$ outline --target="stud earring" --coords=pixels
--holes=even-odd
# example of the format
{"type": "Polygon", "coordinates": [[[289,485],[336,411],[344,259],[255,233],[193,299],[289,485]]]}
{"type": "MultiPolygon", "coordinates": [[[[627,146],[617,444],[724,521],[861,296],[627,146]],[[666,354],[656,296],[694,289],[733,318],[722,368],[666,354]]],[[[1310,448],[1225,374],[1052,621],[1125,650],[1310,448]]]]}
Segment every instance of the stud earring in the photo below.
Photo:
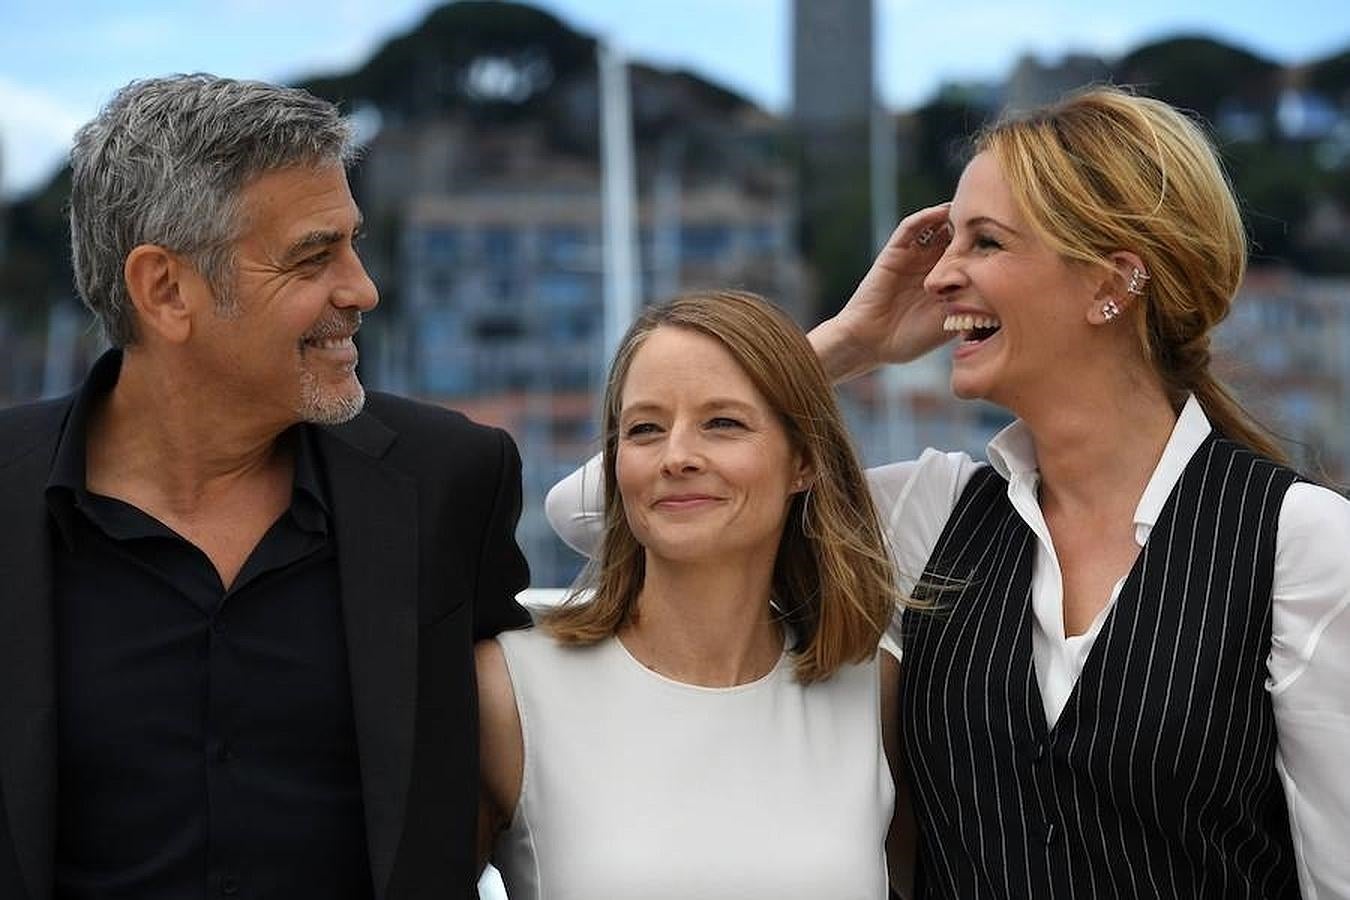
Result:
{"type": "Polygon", "coordinates": [[[1122,311],[1120,307],[1114,299],[1108,299],[1102,303],[1100,310],[1100,314],[1106,322],[1112,321],[1119,317],[1122,311]]]}
{"type": "Polygon", "coordinates": [[[935,230],[930,226],[923,229],[914,240],[919,246],[926,247],[931,243],[935,235],[935,230]]]}
{"type": "Polygon", "coordinates": [[[1145,284],[1151,277],[1141,269],[1135,268],[1132,272],[1126,287],[1126,291],[1130,294],[1140,296],[1145,293],[1145,284]]]}

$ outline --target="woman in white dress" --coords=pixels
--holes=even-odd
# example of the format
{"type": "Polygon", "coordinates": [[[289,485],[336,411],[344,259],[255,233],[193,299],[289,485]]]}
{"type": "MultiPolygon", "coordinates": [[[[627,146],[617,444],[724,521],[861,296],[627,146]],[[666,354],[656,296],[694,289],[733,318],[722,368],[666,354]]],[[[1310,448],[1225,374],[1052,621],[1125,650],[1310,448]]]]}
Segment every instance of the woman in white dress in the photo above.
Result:
{"type": "Polygon", "coordinates": [[[869,494],[824,374],[801,329],[764,300],[737,291],[687,295],[643,313],[617,352],[603,403],[604,508],[594,518],[602,538],[585,590],[529,631],[508,633],[478,648],[483,785],[479,850],[499,867],[511,900],[596,900],[600,898],[885,900],[888,889],[888,845],[896,884],[906,879],[907,803],[893,816],[894,787],[881,722],[894,723],[898,670],[893,657],[877,648],[897,600],[894,575],[869,494]]]}
{"type": "MultiPolygon", "coordinates": [[[[1278,443],[1235,402],[1210,371],[1209,339],[1241,285],[1248,250],[1238,207],[1212,146],[1196,123],[1160,102],[1101,87],[996,124],[980,137],[952,201],[906,217],[845,308],[809,335],[831,379],[843,380],[883,364],[907,362],[954,338],[952,387],[957,396],[993,401],[1018,417],[988,445],[988,463],[938,450],[867,473],[903,582],[938,608],[896,617],[895,635],[903,650],[900,739],[918,830],[916,896],[951,898],[1350,898],[1350,781],[1343,772],[1350,748],[1350,501],[1289,471],[1278,443]]],[[[554,487],[550,519],[570,543],[583,548],[594,541],[593,463],[554,487]]]]}

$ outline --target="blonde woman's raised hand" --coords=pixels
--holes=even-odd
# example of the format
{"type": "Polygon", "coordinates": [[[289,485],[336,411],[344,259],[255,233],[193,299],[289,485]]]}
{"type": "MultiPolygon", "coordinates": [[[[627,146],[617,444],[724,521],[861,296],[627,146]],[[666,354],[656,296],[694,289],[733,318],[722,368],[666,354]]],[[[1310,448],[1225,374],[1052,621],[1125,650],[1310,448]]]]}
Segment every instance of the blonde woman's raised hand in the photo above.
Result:
{"type": "Polygon", "coordinates": [[[924,290],[924,279],[948,246],[951,234],[948,222],[949,203],[918,210],[901,221],[841,312],[811,331],[810,338],[829,375],[837,382],[864,373],[882,364],[906,362],[919,357],[945,342],[948,336],[941,331],[942,305],[924,290]]]}

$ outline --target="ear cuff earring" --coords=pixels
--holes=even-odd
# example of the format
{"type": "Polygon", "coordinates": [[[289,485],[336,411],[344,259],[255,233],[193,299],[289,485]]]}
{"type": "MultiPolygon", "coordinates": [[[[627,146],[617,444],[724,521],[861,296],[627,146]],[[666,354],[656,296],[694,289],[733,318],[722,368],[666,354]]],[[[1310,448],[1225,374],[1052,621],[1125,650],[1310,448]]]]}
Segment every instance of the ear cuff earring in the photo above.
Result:
{"type": "Polygon", "coordinates": [[[1120,307],[1114,299],[1108,299],[1101,304],[1100,313],[1105,321],[1109,322],[1114,320],[1119,317],[1122,311],[1120,307]]]}
{"type": "Polygon", "coordinates": [[[1140,296],[1145,293],[1145,284],[1151,277],[1141,269],[1135,268],[1131,274],[1126,287],[1126,291],[1130,294],[1140,296]]]}

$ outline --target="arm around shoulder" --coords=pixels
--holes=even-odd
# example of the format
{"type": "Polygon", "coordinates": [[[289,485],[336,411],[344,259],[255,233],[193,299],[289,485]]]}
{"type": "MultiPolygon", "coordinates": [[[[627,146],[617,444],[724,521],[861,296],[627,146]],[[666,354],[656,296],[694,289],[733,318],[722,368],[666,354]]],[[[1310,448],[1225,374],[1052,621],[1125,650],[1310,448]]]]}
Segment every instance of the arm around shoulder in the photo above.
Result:
{"type": "Polygon", "coordinates": [[[603,534],[604,512],[604,475],[601,455],[597,454],[552,487],[545,500],[545,514],[551,526],[561,539],[580,554],[593,558],[598,551],[603,534]]]}
{"type": "Polygon", "coordinates": [[[509,671],[501,645],[495,640],[484,640],[475,645],[475,662],[478,688],[480,751],[480,788],[477,845],[477,858],[480,870],[488,861],[496,838],[511,822],[522,789],[524,768],[524,744],[521,724],[509,671]]]}
{"type": "Polygon", "coordinates": [[[884,641],[879,653],[880,693],[880,709],[883,744],[894,787],[895,800],[891,823],[886,840],[887,865],[891,890],[900,897],[905,898],[912,896],[917,836],[917,829],[904,768],[899,719],[901,667],[899,659],[892,652],[892,648],[884,641]]]}

